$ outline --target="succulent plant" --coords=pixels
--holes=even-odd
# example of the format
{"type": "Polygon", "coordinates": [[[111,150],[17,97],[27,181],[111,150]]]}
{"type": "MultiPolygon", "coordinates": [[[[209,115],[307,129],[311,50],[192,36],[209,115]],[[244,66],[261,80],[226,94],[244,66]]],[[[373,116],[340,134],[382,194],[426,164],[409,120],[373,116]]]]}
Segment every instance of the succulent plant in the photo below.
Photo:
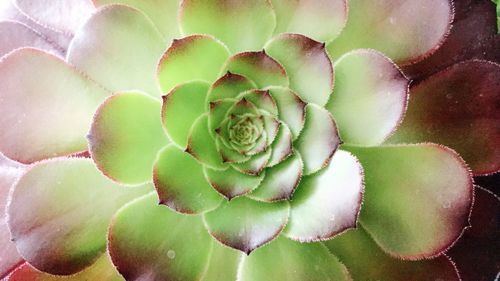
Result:
{"type": "MultiPolygon", "coordinates": [[[[500,171],[500,133],[498,129],[500,80],[495,4],[489,1],[404,0],[254,0],[147,0],[55,0],[47,1],[17,0],[3,3],[0,26],[0,150],[5,156],[0,159],[0,203],[6,205],[5,224],[0,224],[0,243],[5,250],[0,256],[0,275],[9,280],[202,280],[206,281],[301,280],[459,280],[467,245],[452,248],[468,226],[475,192],[473,176],[488,175],[500,171]],[[448,253],[458,261],[458,270],[448,253]]],[[[485,189],[476,188],[478,201],[498,210],[498,200],[485,189]]],[[[482,274],[490,278],[496,254],[480,252],[476,255],[492,262],[482,274]]],[[[463,280],[479,280],[477,273],[464,268],[463,280]]],[[[499,242],[491,233],[472,240],[499,242]]],[[[486,220],[496,215],[475,211],[471,218],[486,216],[486,220]]]]}

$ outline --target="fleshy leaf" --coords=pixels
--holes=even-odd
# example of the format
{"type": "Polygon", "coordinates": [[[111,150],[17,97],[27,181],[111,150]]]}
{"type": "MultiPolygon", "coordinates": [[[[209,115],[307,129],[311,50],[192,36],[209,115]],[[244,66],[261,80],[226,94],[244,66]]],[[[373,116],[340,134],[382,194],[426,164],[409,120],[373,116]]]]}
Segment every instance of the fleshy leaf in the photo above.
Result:
{"type": "Polygon", "coordinates": [[[210,257],[207,270],[204,275],[202,281],[232,281],[236,280],[238,265],[242,256],[241,252],[231,248],[221,245],[218,243],[213,243],[213,248],[210,257]]]}
{"type": "Polygon", "coordinates": [[[254,155],[248,160],[244,162],[238,163],[231,163],[232,167],[241,172],[246,174],[253,175],[260,175],[265,168],[271,156],[271,150],[269,149],[267,150],[262,152],[258,154],[254,155]]]}
{"type": "Polygon", "coordinates": [[[139,0],[91,0],[97,6],[102,6],[110,4],[119,3],[133,7],[141,11],[149,17],[156,27],[161,33],[167,42],[169,42],[180,35],[177,22],[177,16],[179,5],[179,0],[173,0],[149,1],[139,0]]]}
{"type": "Polygon", "coordinates": [[[348,9],[346,0],[311,0],[299,1],[271,0],[277,16],[277,26],[275,30],[275,34],[285,33],[296,33],[303,34],[318,41],[327,42],[332,40],[339,34],[346,24],[348,9]]]}
{"type": "Polygon", "coordinates": [[[323,107],[327,102],[333,89],[333,68],[323,43],[318,42],[299,34],[283,34],[277,36],[267,43],[265,48],[269,55],[283,65],[289,77],[290,83],[290,88],[296,92],[303,101],[310,103],[315,103],[323,107]]]}
{"type": "Polygon", "coordinates": [[[240,97],[240,98],[244,98],[254,104],[259,110],[263,110],[273,116],[277,116],[278,114],[278,110],[277,105],[273,98],[270,94],[269,91],[257,90],[254,90],[243,93],[240,97]]]}
{"type": "Polygon", "coordinates": [[[297,152],[284,161],[273,167],[265,170],[266,174],[263,181],[256,190],[248,195],[253,199],[268,202],[290,199],[292,194],[299,183],[301,179],[302,175],[303,164],[299,154],[297,152]]]}
{"type": "Polygon", "coordinates": [[[205,167],[204,171],[207,180],[213,188],[223,195],[229,199],[246,194],[256,188],[261,182],[265,175],[265,173],[262,173],[258,176],[244,174],[236,170],[231,167],[225,170],[221,171],[211,169],[205,167]]]}
{"type": "Polygon", "coordinates": [[[266,133],[266,148],[273,143],[279,132],[279,129],[281,125],[280,121],[274,117],[271,116],[267,114],[265,114],[264,116],[263,114],[264,129],[266,133]]]}
{"type": "Polygon", "coordinates": [[[361,224],[384,251],[398,258],[414,260],[437,255],[444,251],[457,240],[468,223],[469,212],[471,207],[473,192],[472,179],[464,162],[457,154],[448,148],[433,144],[419,144],[415,145],[391,146],[370,148],[354,147],[343,147],[358,157],[365,171],[365,195],[360,217],[361,224]]]}
{"type": "Polygon", "coordinates": [[[90,0],[56,0],[48,1],[26,0],[13,0],[15,4],[23,13],[34,21],[44,26],[67,33],[73,33],[90,15],[94,9],[90,0]]]}
{"type": "Polygon", "coordinates": [[[208,117],[206,113],[197,119],[194,123],[192,127],[189,135],[188,144],[186,151],[203,164],[210,167],[218,170],[227,168],[220,154],[217,149],[216,145],[215,140],[209,132],[208,123],[208,117]]]}
{"type": "Polygon", "coordinates": [[[278,134],[275,139],[275,140],[271,146],[271,156],[267,164],[267,167],[271,167],[276,165],[281,162],[287,158],[292,154],[293,150],[293,137],[291,132],[288,126],[282,123],[279,129],[278,134]]]}
{"type": "Polygon", "coordinates": [[[282,236],[269,244],[257,250],[247,257],[243,258],[238,274],[238,280],[245,281],[263,280],[284,281],[347,281],[351,279],[347,270],[343,264],[339,262],[337,258],[331,254],[325,246],[319,243],[300,243],[293,241],[282,236]]]}
{"type": "Polygon", "coordinates": [[[7,223],[7,215],[5,211],[10,191],[12,186],[18,178],[23,169],[11,166],[6,163],[1,163],[4,158],[0,153],[0,249],[3,249],[0,253],[0,278],[6,274],[22,261],[22,259],[18,253],[14,243],[10,240],[10,234],[7,223]]]}
{"type": "Polygon", "coordinates": [[[339,127],[340,135],[343,141],[348,144],[365,145],[379,145],[395,130],[403,118],[407,103],[407,94],[409,82],[400,71],[390,60],[380,53],[373,50],[355,50],[341,57],[334,65],[336,81],[334,92],[326,107],[332,114],[339,127]]]}
{"type": "Polygon", "coordinates": [[[8,221],[13,240],[21,256],[38,270],[54,274],[70,274],[75,273],[91,265],[104,252],[106,244],[106,234],[112,215],[121,207],[128,202],[152,190],[151,184],[137,187],[124,187],[113,182],[101,174],[90,159],[80,158],[60,158],[36,163],[23,174],[15,186],[8,209],[8,221]]]}
{"type": "Polygon", "coordinates": [[[92,265],[82,271],[70,276],[63,276],[51,275],[37,270],[27,263],[22,264],[22,265],[14,270],[4,281],[78,281],[87,281],[91,280],[108,281],[124,281],[123,277],[118,272],[111,262],[108,254],[102,254],[100,258],[92,265]]]}
{"type": "Polygon", "coordinates": [[[189,216],[176,213],[164,206],[158,205],[155,193],[143,197],[125,206],[115,215],[109,232],[108,247],[114,264],[126,280],[200,280],[205,271],[213,241],[204,227],[200,216],[189,216]]]}
{"type": "Polygon", "coordinates": [[[476,175],[494,173],[500,169],[500,131],[498,127],[498,121],[500,117],[500,94],[500,65],[484,61],[467,61],[453,66],[432,76],[411,88],[408,110],[401,125],[394,135],[387,142],[392,143],[411,143],[427,141],[443,144],[455,149],[469,164],[476,175]]]}
{"type": "Polygon", "coordinates": [[[268,87],[269,92],[277,104],[279,115],[279,119],[285,123],[291,131],[294,139],[296,139],[304,126],[305,118],[305,108],[306,104],[299,98],[299,96],[289,89],[280,87],[268,87]]]}
{"type": "Polygon", "coordinates": [[[199,213],[216,208],[220,203],[222,198],[209,184],[205,178],[203,172],[203,167],[190,155],[184,152],[173,145],[169,145],[160,152],[154,170],[154,183],[160,199],[160,203],[166,205],[172,209],[182,213],[191,214],[199,213]]]}
{"type": "Polygon", "coordinates": [[[33,47],[45,50],[55,55],[60,55],[61,51],[59,47],[48,41],[39,33],[26,25],[19,22],[9,21],[0,21],[0,57],[1,57],[16,49],[23,47],[33,47]]]}
{"type": "Polygon", "coordinates": [[[272,203],[268,203],[257,201],[244,197],[239,197],[230,201],[226,201],[218,208],[211,212],[205,213],[204,216],[206,226],[212,236],[223,244],[241,251],[248,255],[255,249],[276,238],[282,230],[287,222],[289,213],[289,204],[285,201],[272,203]]]}
{"type": "Polygon", "coordinates": [[[378,1],[366,0],[350,0],[348,20],[346,26],[340,36],[328,45],[328,52],[334,60],[338,59],[341,55],[353,49],[362,48],[372,48],[382,52],[400,64],[405,64],[420,61],[435,51],[443,42],[449,31],[453,17],[452,1],[446,0],[422,0],[418,1],[406,0],[382,0],[378,1]]]}
{"type": "Polygon", "coordinates": [[[338,236],[330,240],[323,243],[346,265],[354,280],[373,280],[396,281],[405,281],[409,280],[416,281],[443,280],[450,281],[457,281],[461,280],[453,263],[449,258],[444,255],[430,260],[412,261],[401,260],[390,256],[383,252],[364,229],[360,227],[357,229],[350,230],[343,234],[338,236]]]}
{"type": "Polygon", "coordinates": [[[216,129],[220,128],[221,124],[225,120],[227,113],[229,110],[237,101],[236,99],[224,99],[215,101],[209,103],[209,112],[208,117],[209,125],[209,129],[211,133],[215,134],[216,130],[216,129]]]}
{"type": "Polygon", "coordinates": [[[166,46],[160,34],[149,19],[141,12],[133,8],[121,5],[114,5],[100,8],[75,35],[68,50],[67,61],[88,75],[95,81],[114,92],[133,90],[140,90],[158,98],[162,94],[156,80],[156,66],[166,46]]]}
{"type": "Polygon", "coordinates": [[[216,135],[216,144],[218,149],[221,154],[223,161],[223,162],[232,163],[241,163],[250,159],[250,156],[248,156],[244,155],[225,145],[220,135],[216,135]]]}
{"type": "Polygon", "coordinates": [[[223,41],[230,49],[233,53],[251,50],[257,50],[263,47],[264,43],[271,37],[276,24],[276,18],[271,3],[265,0],[256,0],[252,1],[240,0],[218,0],[214,1],[194,0],[183,0],[181,3],[181,8],[179,16],[179,23],[181,30],[185,35],[194,34],[209,34],[223,41]]]}
{"type": "Polygon", "coordinates": [[[335,122],[329,112],[323,108],[313,104],[308,104],[306,107],[306,113],[304,129],[295,143],[295,147],[301,155],[304,163],[304,175],[308,175],[317,171],[326,166],[329,162],[340,143],[340,140],[335,122]]]}
{"type": "Polygon", "coordinates": [[[251,89],[257,88],[254,82],[253,82],[244,76],[238,74],[234,74],[230,72],[228,72],[216,81],[210,88],[207,99],[207,102],[212,102],[223,99],[233,99],[237,97],[242,93],[251,89]]]}
{"type": "Polygon", "coordinates": [[[344,231],[347,229],[356,227],[359,211],[361,207],[363,190],[364,186],[363,181],[363,170],[356,158],[346,151],[338,150],[334,155],[332,160],[326,168],[315,174],[303,177],[293,196],[291,203],[291,207],[290,220],[283,234],[290,238],[302,242],[307,242],[324,240],[329,239],[335,235],[344,231]]]}
{"type": "Polygon", "coordinates": [[[200,117],[206,110],[205,101],[209,85],[204,82],[188,82],[190,83],[183,84],[173,89],[173,90],[163,97],[162,118],[164,127],[170,139],[181,147],[186,147],[188,139],[189,132],[196,119],[200,117]]]}
{"type": "Polygon", "coordinates": [[[214,82],[218,78],[224,63],[229,56],[229,52],[223,44],[214,38],[204,35],[192,35],[178,40],[174,40],[161,59],[159,63],[157,71],[159,83],[161,88],[164,93],[171,91],[175,87],[181,84],[195,80],[201,80],[210,83],[214,82]]]}
{"type": "Polygon", "coordinates": [[[65,155],[83,151],[87,149],[87,142],[85,138],[95,110],[99,104],[109,93],[81,75],[73,68],[69,66],[59,59],[42,51],[34,49],[20,49],[4,57],[0,63],[0,75],[2,79],[0,86],[1,99],[0,108],[2,115],[0,122],[0,151],[10,158],[25,163],[29,163],[51,157],[65,155]],[[30,77],[35,79],[25,79],[30,77]]]}
{"type": "Polygon", "coordinates": [[[101,171],[109,177],[120,182],[131,184],[146,182],[151,180],[153,167],[158,151],[168,143],[168,139],[163,131],[161,121],[161,103],[157,100],[140,93],[126,93],[111,96],[100,106],[96,113],[88,136],[89,142],[89,149],[93,159],[101,171]]]}
{"type": "Polygon", "coordinates": [[[260,89],[268,86],[288,86],[288,77],[284,68],[277,61],[266,54],[264,50],[257,52],[246,52],[237,54],[228,59],[224,67],[224,70],[244,76],[253,81],[260,89]]]}

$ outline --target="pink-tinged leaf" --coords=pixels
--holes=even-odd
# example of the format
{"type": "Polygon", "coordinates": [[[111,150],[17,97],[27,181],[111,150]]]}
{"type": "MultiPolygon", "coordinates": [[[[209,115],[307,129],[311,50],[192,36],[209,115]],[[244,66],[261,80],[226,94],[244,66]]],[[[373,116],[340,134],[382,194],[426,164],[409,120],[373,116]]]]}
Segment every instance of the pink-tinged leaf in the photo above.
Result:
{"type": "Polygon", "coordinates": [[[119,3],[131,6],[141,11],[149,17],[156,27],[161,33],[167,42],[169,42],[173,39],[180,36],[177,21],[177,17],[179,5],[179,0],[155,0],[151,1],[137,0],[91,0],[98,7],[115,3],[119,3]]]}
{"type": "Polygon", "coordinates": [[[269,54],[273,58],[283,65],[289,77],[291,89],[296,92],[299,97],[306,102],[311,103],[315,103],[323,107],[327,102],[333,89],[333,67],[325,48],[325,44],[315,41],[305,36],[298,34],[282,34],[274,38],[267,43],[265,49],[269,54]]]}
{"type": "Polygon", "coordinates": [[[261,174],[264,170],[271,157],[271,150],[269,149],[252,156],[251,157],[251,158],[243,162],[239,163],[232,163],[231,166],[237,170],[241,172],[249,175],[253,175],[257,176],[261,174]]]}
{"type": "Polygon", "coordinates": [[[275,11],[277,20],[277,25],[274,34],[286,33],[299,33],[319,41],[326,42],[330,41],[340,34],[346,23],[347,19],[348,9],[347,0],[312,0],[298,1],[272,0],[273,7],[275,11]]]}
{"type": "Polygon", "coordinates": [[[472,178],[464,161],[451,149],[435,144],[418,144],[414,145],[386,146],[369,148],[357,147],[342,147],[354,154],[361,161],[365,174],[365,192],[363,206],[360,217],[361,224],[385,252],[400,259],[413,260],[432,257],[440,254],[449,248],[460,236],[467,225],[473,196],[472,178]]]}
{"type": "Polygon", "coordinates": [[[107,176],[119,182],[130,184],[137,184],[151,181],[154,162],[157,154],[160,149],[168,144],[168,139],[163,130],[161,120],[161,102],[144,94],[138,93],[122,93],[110,97],[100,106],[95,114],[88,137],[89,143],[89,149],[93,159],[100,170],[107,176]]]}
{"type": "MultiPolygon", "coordinates": [[[[262,114],[265,116],[273,118],[278,115],[278,108],[276,102],[268,90],[253,90],[242,93],[238,98],[244,98],[255,105],[260,111],[269,114],[262,114]]],[[[271,138],[271,140],[273,139],[275,138],[271,138]]]]}
{"type": "MultiPolygon", "coordinates": [[[[10,240],[10,234],[7,223],[6,206],[8,202],[8,196],[12,186],[22,172],[24,168],[11,166],[6,161],[0,163],[0,249],[3,249],[0,253],[0,278],[1,278],[10,271],[23,260],[18,253],[14,243],[10,240]]],[[[4,159],[4,158],[0,153],[0,161],[4,159]]]]}
{"type": "Polygon", "coordinates": [[[88,75],[95,81],[114,92],[133,90],[139,90],[156,97],[162,96],[156,77],[156,66],[167,45],[151,21],[141,12],[128,6],[118,5],[112,5],[98,9],[76,34],[68,50],[67,61],[88,75]]]}
{"type": "Polygon", "coordinates": [[[204,167],[205,176],[207,180],[213,188],[223,195],[229,200],[235,197],[243,195],[255,189],[262,181],[266,173],[262,173],[258,176],[252,175],[248,175],[240,172],[231,167],[221,171],[211,169],[207,167],[204,167]]]}
{"type": "Polygon", "coordinates": [[[256,0],[252,1],[242,0],[219,0],[211,1],[189,0],[182,0],[179,15],[179,25],[182,33],[186,35],[195,34],[209,34],[223,41],[233,53],[245,51],[257,50],[262,48],[267,40],[271,37],[276,25],[276,18],[270,1],[266,0],[256,0]]]}
{"type": "Polygon", "coordinates": [[[365,49],[349,52],[336,61],[334,66],[335,70],[336,83],[334,91],[326,107],[332,114],[339,127],[341,139],[347,144],[365,145],[369,146],[381,144],[396,128],[400,123],[406,110],[409,81],[404,76],[395,64],[378,51],[365,49]]]}
{"type": "Polygon", "coordinates": [[[70,276],[65,276],[51,275],[37,270],[27,263],[22,264],[22,265],[14,270],[4,281],[88,281],[92,280],[107,281],[124,281],[123,277],[119,274],[113,265],[107,253],[105,253],[92,265],[82,271],[70,276]]]}
{"type": "MultiPolygon", "coordinates": [[[[324,243],[330,250],[334,254],[346,265],[354,280],[373,280],[396,281],[427,281],[431,280],[454,281],[461,281],[459,275],[452,261],[445,255],[429,260],[412,261],[408,261],[395,258],[383,252],[379,247],[361,226],[356,229],[350,230],[324,243]]],[[[477,279],[470,279],[471,281],[477,279]]]]}
{"type": "Polygon", "coordinates": [[[302,176],[303,163],[299,154],[295,153],[277,165],[265,170],[265,175],[264,179],[257,189],[247,196],[253,199],[268,202],[278,201],[280,200],[291,199],[292,194],[299,183],[302,176]]]}
{"type": "Polygon", "coordinates": [[[298,95],[291,90],[287,88],[279,87],[268,87],[269,92],[277,104],[279,115],[279,119],[286,124],[291,131],[295,140],[299,135],[304,126],[305,118],[305,109],[306,103],[302,101],[298,95]]]}
{"type": "Polygon", "coordinates": [[[497,22],[496,10],[494,1],[486,1],[454,0],[454,6],[455,16],[451,30],[449,35],[442,46],[433,54],[421,62],[403,67],[404,74],[415,80],[420,80],[453,64],[462,61],[470,59],[483,59],[500,62],[500,35],[497,35],[496,21],[497,22]]]}
{"type": "Polygon", "coordinates": [[[499,242],[500,232],[498,223],[498,219],[500,214],[500,199],[489,191],[480,187],[476,186],[475,191],[474,205],[471,216],[471,227],[466,230],[461,238],[447,253],[455,262],[463,280],[489,281],[498,278],[498,274],[500,267],[500,246],[499,242]]]}
{"type": "Polygon", "coordinates": [[[178,40],[174,40],[171,45],[166,51],[160,61],[157,68],[157,76],[161,88],[164,93],[170,92],[173,88],[181,84],[198,80],[204,81],[210,84],[214,82],[220,76],[223,64],[228,58],[230,54],[226,47],[223,43],[212,37],[205,35],[192,35],[178,40]]]}
{"type": "Polygon", "coordinates": [[[352,280],[345,266],[333,255],[328,250],[325,246],[319,243],[301,243],[293,241],[282,236],[269,244],[259,249],[247,257],[243,257],[242,261],[240,265],[237,280],[246,281],[262,280],[285,281],[348,281],[352,280]]]}
{"type": "Polygon", "coordinates": [[[116,184],[100,173],[90,159],[78,158],[60,158],[36,163],[29,167],[16,184],[13,191],[11,200],[8,206],[8,222],[12,237],[21,256],[33,266],[39,270],[53,274],[72,274],[80,271],[90,266],[105,251],[107,230],[113,214],[126,203],[153,190],[151,185],[146,185],[134,187],[127,187],[116,184]]]}
{"type": "Polygon", "coordinates": [[[271,146],[271,156],[267,164],[267,167],[272,167],[280,163],[289,157],[293,152],[293,136],[288,126],[281,122],[278,133],[274,141],[271,146]]]}
{"type": "Polygon", "coordinates": [[[108,235],[108,249],[114,264],[122,276],[127,280],[156,280],[200,280],[205,272],[214,240],[210,236],[204,226],[200,216],[189,216],[177,213],[158,203],[156,194],[152,193],[128,204],[121,209],[114,217],[108,235]]]}
{"type": "Polygon", "coordinates": [[[452,1],[446,0],[422,0],[418,1],[408,0],[381,0],[377,1],[367,0],[350,0],[348,20],[346,26],[339,37],[328,44],[328,52],[334,60],[338,59],[341,55],[351,50],[359,48],[372,48],[382,52],[399,64],[407,64],[419,61],[433,53],[444,41],[449,31],[453,17],[452,1]]]}
{"type": "Polygon", "coordinates": [[[268,86],[288,86],[289,83],[287,74],[283,66],[274,59],[267,55],[265,51],[261,51],[257,52],[249,52],[239,53],[229,58],[224,67],[224,70],[244,76],[254,82],[260,89],[268,86]]]}
{"type": "Polygon", "coordinates": [[[242,251],[248,255],[254,250],[277,237],[285,226],[288,220],[289,212],[289,205],[287,201],[268,203],[257,201],[244,197],[240,197],[232,200],[223,202],[219,208],[204,214],[205,225],[213,237],[223,244],[235,249],[242,251]]]}
{"type": "Polygon", "coordinates": [[[213,189],[205,178],[203,171],[203,166],[199,163],[189,154],[183,151],[171,144],[159,152],[156,164],[155,164],[153,177],[155,186],[160,199],[160,203],[165,205],[178,212],[188,214],[196,214],[208,211],[217,207],[223,198],[213,189]]]}
{"type": "Polygon", "coordinates": [[[0,121],[0,150],[9,158],[25,163],[29,163],[51,157],[70,154],[87,150],[87,142],[85,138],[91,123],[93,115],[98,105],[110,94],[104,90],[56,57],[39,50],[31,49],[20,49],[4,57],[0,62],[0,74],[2,82],[0,84],[0,110],[2,114],[0,121]]]}
{"type": "Polygon", "coordinates": [[[16,49],[23,47],[33,47],[45,50],[50,53],[56,55],[62,54],[60,48],[49,41],[41,34],[24,24],[19,22],[9,21],[0,21],[0,57],[1,57],[16,49]]]}
{"type": "Polygon", "coordinates": [[[347,152],[340,150],[335,153],[332,160],[327,167],[315,174],[303,177],[292,198],[291,205],[290,221],[283,234],[294,240],[304,242],[319,241],[329,239],[335,235],[356,226],[361,205],[364,186],[363,181],[363,170],[360,164],[354,156],[347,152]]]}
{"type": "Polygon", "coordinates": [[[172,141],[185,149],[188,143],[189,132],[196,119],[200,117],[207,109],[205,103],[206,98],[209,85],[203,82],[188,82],[190,83],[183,84],[175,88],[165,96],[163,96],[162,117],[162,122],[167,134],[172,141]]]}
{"type": "Polygon", "coordinates": [[[393,136],[389,139],[387,143],[432,142],[443,144],[457,151],[470,166],[475,175],[494,173],[500,169],[500,130],[499,126],[500,114],[500,65],[484,61],[467,61],[455,65],[432,76],[411,88],[408,110],[402,124],[393,136]]]}
{"type": "Polygon", "coordinates": [[[27,0],[12,0],[22,13],[34,21],[46,27],[71,34],[75,32],[86,20],[94,10],[91,0],[53,0],[49,1],[27,0]]]}
{"type": "Polygon", "coordinates": [[[254,82],[250,80],[246,77],[238,74],[234,74],[228,71],[225,75],[218,79],[215,83],[211,85],[207,98],[207,102],[213,102],[218,100],[227,99],[233,99],[237,97],[242,93],[249,90],[258,88],[257,87],[254,82]]]}
{"type": "Polygon", "coordinates": [[[301,155],[304,163],[304,175],[309,175],[319,170],[328,165],[339,145],[340,141],[336,124],[331,115],[327,110],[314,104],[308,104],[306,107],[305,121],[304,128],[295,143],[294,146],[301,155]]]}

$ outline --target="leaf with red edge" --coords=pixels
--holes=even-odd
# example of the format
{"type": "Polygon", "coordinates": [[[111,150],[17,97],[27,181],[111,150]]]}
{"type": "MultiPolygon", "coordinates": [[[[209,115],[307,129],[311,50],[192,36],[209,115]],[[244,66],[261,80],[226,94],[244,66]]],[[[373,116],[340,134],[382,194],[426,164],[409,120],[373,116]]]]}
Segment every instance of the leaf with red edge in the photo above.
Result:
{"type": "Polygon", "coordinates": [[[66,275],[76,273],[90,266],[105,251],[106,241],[106,234],[111,218],[116,211],[128,202],[153,190],[151,184],[132,187],[126,187],[113,182],[100,173],[89,158],[58,158],[36,163],[28,168],[15,185],[8,207],[8,222],[12,237],[21,256],[33,266],[39,270],[54,274],[66,275]]]}
{"type": "Polygon", "coordinates": [[[212,236],[223,244],[241,251],[248,255],[254,250],[277,237],[285,226],[288,220],[289,212],[289,206],[288,202],[284,201],[272,203],[268,203],[257,201],[244,197],[239,197],[221,204],[221,206],[213,211],[204,214],[204,218],[206,226],[212,236]]]}
{"type": "Polygon", "coordinates": [[[467,61],[455,65],[432,76],[411,88],[408,109],[404,120],[394,135],[389,139],[387,143],[400,143],[433,142],[440,143],[456,150],[467,161],[475,175],[489,174],[500,170],[500,130],[499,126],[500,114],[500,65],[484,61],[467,61]]]}
{"type": "Polygon", "coordinates": [[[85,138],[91,123],[93,114],[100,103],[110,94],[82,75],[75,69],[60,59],[42,51],[34,49],[20,49],[2,58],[0,62],[0,75],[2,79],[0,86],[1,99],[0,108],[2,115],[0,122],[0,151],[10,158],[23,163],[29,163],[51,157],[71,154],[87,150],[87,142],[85,138]]]}
{"type": "Polygon", "coordinates": [[[461,281],[459,275],[453,263],[448,257],[443,255],[434,259],[417,261],[406,261],[392,257],[382,251],[365,230],[360,227],[349,231],[323,243],[335,255],[344,263],[355,280],[373,280],[396,281],[427,281],[431,280],[454,281],[461,281]]]}
{"type": "Polygon", "coordinates": [[[343,146],[343,149],[348,150],[358,158],[363,167],[365,174],[365,193],[360,216],[361,224],[385,252],[400,259],[413,260],[432,257],[440,254],[449,248],[461,235],[468,222],[473,196],[472,178],[465,163],[456,152],[448,148],[434,144],[427,143],[412,145],[386,146],[368,148],[343,146]]]}

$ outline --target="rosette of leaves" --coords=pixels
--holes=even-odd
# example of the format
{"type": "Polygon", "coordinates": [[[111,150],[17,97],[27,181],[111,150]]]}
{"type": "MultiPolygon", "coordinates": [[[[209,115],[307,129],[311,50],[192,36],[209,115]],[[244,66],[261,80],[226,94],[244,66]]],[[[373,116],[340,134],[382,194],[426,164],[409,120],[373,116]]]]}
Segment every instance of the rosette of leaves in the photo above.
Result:
{"type": "MultiPolygon", "coordinates": [[[[6,273],[8,280],[277,280],[460,280],[457,268],[445,252],[458,240],[468,223],[474,193],[472,176],[494,173],[500,169],[496,119],[500,70],[498,64],[481,59],[494,60],[495,9],[492,2],[477,4],[430,0],[415,1],[381,0],[266,1],[222,0],[145,1],[127,0],[59,0],[45,1],[15,0],[8,11],[9,21],[0,23],[2,37],[0,71],[0,151],[8,158],[0,162],[1,203],[7,202],[6,226],[0,224],[1,245],[7,245],[0,257],[0,274],[6,273]]],[[[479,190],[481,202],[490,202],[486,191],[479,190]]]]}

